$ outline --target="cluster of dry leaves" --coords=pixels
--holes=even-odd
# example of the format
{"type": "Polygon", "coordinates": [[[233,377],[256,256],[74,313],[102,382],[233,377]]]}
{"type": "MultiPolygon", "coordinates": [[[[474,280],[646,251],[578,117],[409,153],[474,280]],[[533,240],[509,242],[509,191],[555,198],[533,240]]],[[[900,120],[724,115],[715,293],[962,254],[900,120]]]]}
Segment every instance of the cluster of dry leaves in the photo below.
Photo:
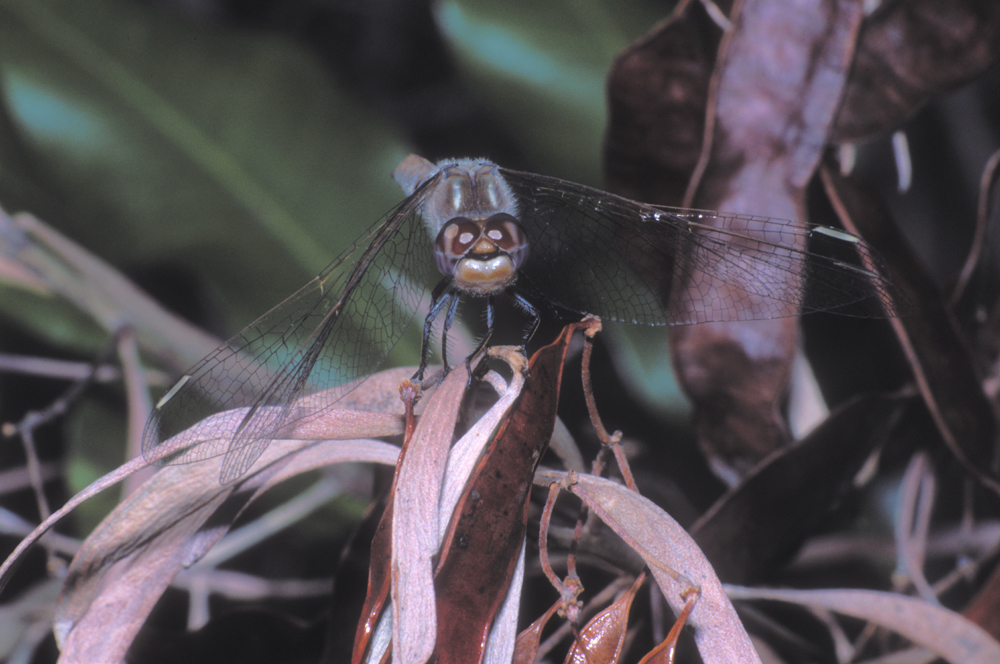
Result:
{"type": "MultiPolygon", "coordinates": [[[[891,322],[913,375],[913,385],[894,393],[861,396],[833,412],[793,447],[781,410],[799,337],[796,319],[672,328],[670,342],[680,380],[693,401],[700,445],[732,488],[686,529],[624,482],[603,478],[604,452],[588,475],[555,420],[565,361],[576,326],[536,353],[526,368],[518,355],[497,351],[491,362],[507,365],[508,380],[491,370],[483,379],[496,393],[495,403],[471,424],[460,418],[470,377],[460,365],[414,410],[395,396],[409,369],[386,371],[369,379],[331,410],[299,419],[238,482],[218,482],[221,458],[164,468],[133,490],[78,549],[62,577],[57,608],[39,613],[55,630],[63,662],[153,661],[160,642],[139,632],[168,586],[224,588],[227,573],[216,568],[232,524],[264,491],[305,472],[355,461],[396,467],[389,499],[368,514],[351,554],[365,559],[364,583],[351,578],[350,555],[336,577],[325,649],[307,656],[288,648],[277,660],[343,662],[551,662],[561,642],[567,662],[674,661],[678,633],[684,632],[677,660],[713,662],[861,661],[990,663],[1000,661],[1000,574],[991,571],[1000,548],[995,519],[1000,473],[996,466],[996,352],[974,344],[952,313],[953,298],[942,296],[891,222],[832,158],[830,149],[894,130],[929,99],[983,73],[1000,51],[1000,6],[992,2],[898,2],[737,0],[733,5],[683,2],[670,18],[620,56],[610,77],[611,119],[606,149],[609,183],[619,194],[658,203],[806,220],[806,188],[815,177],[842,223],[879,248],[907,302],[907,315],[891,322]],[[933,443],[913,448],[901,483],[895,591],[817,587],[774,589],[749,587],[777,576],[823,515],[846,493],[877,474],[880,452],[931,428],[933,443]],[[932,460],[958,467],[973,499],[961,517],[929,526],[936,485],[932,460]],[[757,608],[764,601],[805,606],[829,632],[812,640],[757,608]],[[560,594],[552,608],[535,612],[530,586],[551,583],[560,594]],[[583,586],[576,568],[589,563],[611,580],[601,593],[583,586]],[[643,612],[631,608],[647,570],[657,584],[643,612]],[[551,488],[538,530],[531,485],[551,488]],[[567,470],[537,470],[550,441],[567,470]],[[925,577],[925,563],[932,558],[952,565],[934,584],[925,577]],[[940,596],[965,583],[962,605],[941,606],[940,596]],[[577,497],[572,507],[554,501],[562,491],[577,497]],[[662,598],[682,620],[664,617],[662,598]],[[532,562],[536,531],[541,563],[532,562]],[[844,626],[833,614],[859,619],[844,626]],[[517,626],[542,615],[519,634],[517,626]],[[403,437],[402,448],[383,439],[403,437]]],[[[10,259],[22,280],[74,299],[89,312],[150,306],[95,263],[26,217],[4,219],[4,237],[19,237],[10,259]],[[113,290],[112,304],[48,273],[56,262],[113,290]]],[[[29,545],[41,540],[52,553],[72,547],[45,531],[82,501],[144,467],[141,457],[72,499],[26,538],[0,571],[6,578],[29,545]]],[[[242,411],[219,413],[162,447],[165,456],[203,428],[220,433],[239,424],[242,411]]],[[[9,621],[30,624],[39,599],[25,594],[1,607],[9,621]]],[[[329,592],[329,587],[274,583],[263,586],[254,598],[329,592]]],[[[848,555],[877,558],[873,551],[855,548],[848,555]]],[[[313,413],[307,396],[296,407],[313,413]]]]}

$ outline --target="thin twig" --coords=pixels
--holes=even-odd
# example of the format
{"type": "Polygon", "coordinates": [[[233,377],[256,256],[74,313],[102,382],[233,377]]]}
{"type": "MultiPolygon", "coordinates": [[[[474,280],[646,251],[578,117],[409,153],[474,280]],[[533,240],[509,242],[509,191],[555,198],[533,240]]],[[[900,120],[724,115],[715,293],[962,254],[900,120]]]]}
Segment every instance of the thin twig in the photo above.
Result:
{"type": "Polygon", "coordinates": [[[90,385],[94,383],[100,367],[106,364],[114,352],[120,333],[114,336],[112,340],[90,365],[90,370],[84,378],[75,382],[46,408],[38,411],[30,411],[17,423],[3,423],[2,432],[5,437],[19,436],[26,453],[28,471],[37,502],[41,520],[48,519],[52,512],[44,492],[39,460],[34,442],[34,430],[64,415],[90,385]]]}
{"type": "Polygon", "coordinates": [[[980,181],[975,230],[969,252],[950,299],[950,307],[955,308],[961,299],[978,265],[982,254],[989,225],[990,211],[994,188],[1000,168],[1000,150],[996,150],[991,156],[983,170],[980,181]]]}
{"type": "Polygon", "coordinates": [[[617,431],[609,435],[601,420],[597,407],[590,374],[590,364],[593,348],[593,336],[600,331],[600,324],[588,328],[584,331],[585,339],[582,360],[582,381],[585,400],[590,418],[597,435],[603,446],[594,463],[593,474],[598,475],[603,474],[605,449],[610,449],[614,455],[626,485],[633,490],[638,491],[626,457],[620,443],[622,436],[622,431],[617,431]]]}

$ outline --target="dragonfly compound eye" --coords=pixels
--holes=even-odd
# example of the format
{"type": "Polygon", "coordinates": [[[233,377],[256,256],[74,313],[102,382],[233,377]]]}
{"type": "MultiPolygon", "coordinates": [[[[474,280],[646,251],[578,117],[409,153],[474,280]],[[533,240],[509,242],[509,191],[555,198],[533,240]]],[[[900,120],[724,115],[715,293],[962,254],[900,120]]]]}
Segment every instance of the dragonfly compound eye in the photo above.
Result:
{"type": "Polygon", "coordinates": [[[482,230],[480,226],[466,217],[457,217],[450,220],[443,226],[434,243],[434,250],[437,267],[441,273],[449,276],[453,274],[457,263],[476,243],[482,235],[482,230]]]}
{"type": "Polygon", "coordinates": [[[511,258],[516,268],[519,268],[527,257],[529,244],[528,239],[521,224],[511,215],[504,213],[499,213],[490,217],[484,225],[483,230],[483,235],[496,245],[498,249],[508,254],[511,258]]]}

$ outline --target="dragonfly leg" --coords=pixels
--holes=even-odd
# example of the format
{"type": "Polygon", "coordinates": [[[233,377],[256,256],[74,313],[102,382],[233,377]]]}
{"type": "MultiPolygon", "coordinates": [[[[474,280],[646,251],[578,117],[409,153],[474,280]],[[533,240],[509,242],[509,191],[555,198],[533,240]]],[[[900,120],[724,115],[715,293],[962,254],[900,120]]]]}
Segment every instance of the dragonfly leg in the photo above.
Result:
{"type": "Polygon", "coordinates": [[[487,329],[485,334],[472,352],[466,357],[465,362],[469,377],[469,383],[471,386],[472,376],[471,360],[477,355],[486,347],[494,332],[495,317],[494,315],[495,299],[493,295],[487,295],[486,307],[487,329]]]}
{"type": "MultiPolygon", "coordinates": [[[[429,360],[430,346],[430,338],[434,321],[445,307],[454,301],[450,309],[454,309],[457,305],[458,295],[452,288],[452,281],[450,277],[446,277],[439,282],[432,292],[432,300],[430,309],[425,320],[422,337],[420,366],[412,379],[422,383],[429,360]]],[[[445,324],[450,327],[452,314],[451,314],[445,324]]]]}
{"type": "Polygon", "coordinates": [[[472,386],[472,360],[490,341],[490,337],[493,337],[494,314],[493,316],[494,299],[492,295],[486,295],[486,333],[473,350],[465,359],[465,367],[469,374],[469,386],[472,386]]]}
{"type": "Polygon", "coordinates": [[[442,332],[442,352],[443,372],[445,376],[450,369],[447,357],[447,336],[456,313],[458,304],[460,299],[456,293],[451,292],[450,304],[444,320],[442,332]]]}
{"type": "Polygon", "coordinates": [[[522,351],[526,352],[526,346],[537,330],[541,321],[541,317],[537,308],[521,295],[513,291],[513,298],[517,306],[528,315],[529,321],[525,328],[522,340],[522,351]]]}

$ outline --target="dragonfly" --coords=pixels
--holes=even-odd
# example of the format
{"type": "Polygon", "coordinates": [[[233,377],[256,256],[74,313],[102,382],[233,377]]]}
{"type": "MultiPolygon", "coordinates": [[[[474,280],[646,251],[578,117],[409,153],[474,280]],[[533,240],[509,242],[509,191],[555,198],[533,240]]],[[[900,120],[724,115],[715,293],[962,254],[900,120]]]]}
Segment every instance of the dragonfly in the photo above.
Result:
{"type": "Polygon", "coordinates": [[[160,458],[159,445],[212,414],[242,407],[238,427],[215,436],[210,429],[168,457],[166,463],[187,463],[225,454],[219,481],[226,485],[245,474],[275,437],[300,414],[292,405],[306,394],[322,395],[315,408],[329,408],[380,366],[431,294],[423,329],[419,380],[427,369],[433,324],[442,317],[441,354],[447,370],[447,336],[461,298],[485,301],[487,331],[479,345],[485,346],[495,326],[494,306],[499,298],[510,298],[526,317],[525,340],[536,330],[544,310],[593,314],[604,320],[649,325],[671,325],[768,319],[821,311],[864,317],[896,316],[899,301],[878,254],[860,238],[835,228],[761,217],[649,205],[558,178],[506,169],[484,159],[452,159],[435,163],[411,154],[393,172],[407,196],[311,281],[186,372],[158,401],[144,429],[143,454],[150,460],[160,458]]]}

